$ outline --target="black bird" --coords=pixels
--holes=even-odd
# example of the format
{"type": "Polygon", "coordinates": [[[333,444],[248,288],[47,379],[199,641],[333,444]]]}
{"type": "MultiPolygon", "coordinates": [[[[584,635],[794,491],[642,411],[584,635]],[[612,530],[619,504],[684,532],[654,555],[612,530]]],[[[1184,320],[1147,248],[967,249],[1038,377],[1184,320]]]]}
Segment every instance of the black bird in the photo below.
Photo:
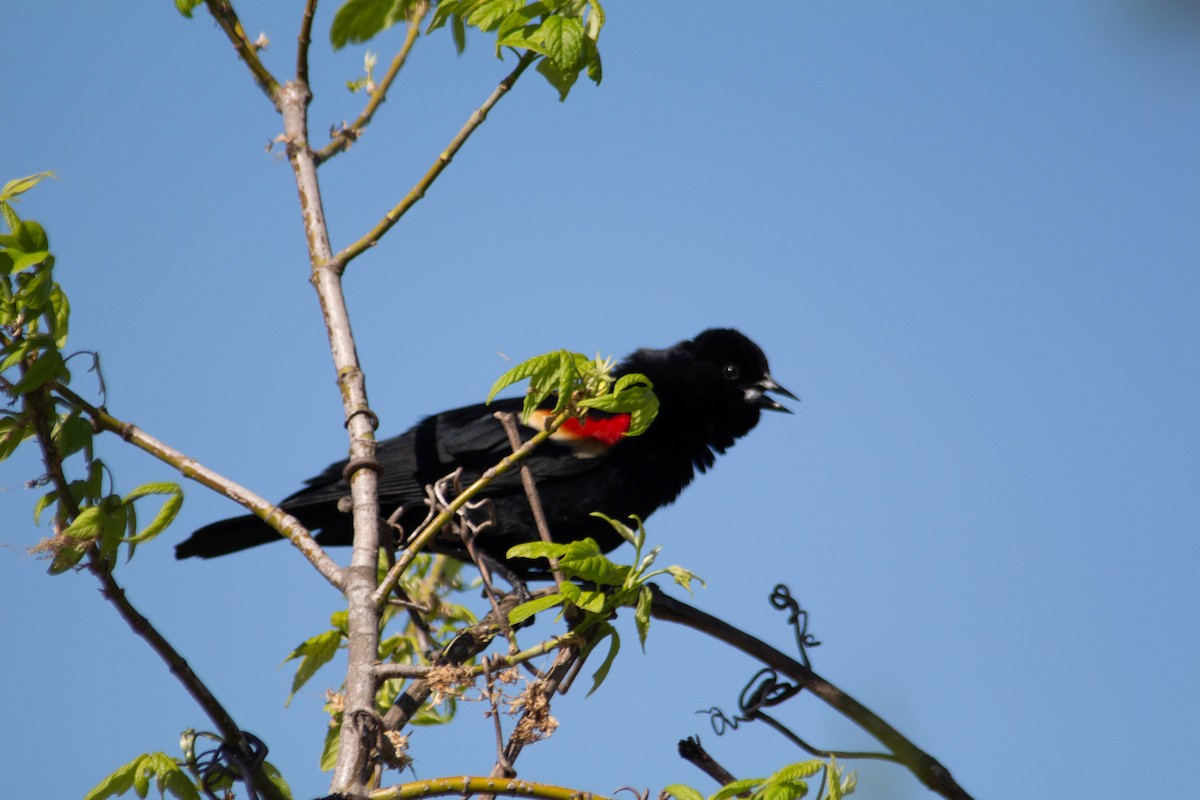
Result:
{"type": "MultiPolygon", "coordinates": [[[[658,416],[641,436],[624,437],[628,416],[589,413],[586,423],[565,425],[525,461],[532,471],[553,539],[566,542],[591,536],[606,553],[624,541],[606,522],[588,515],[595,510],[622,521],[635,514],[644,519],[659,507],[672,503],[698,471],[705,472],[719,455],[758,423],[761,409],[788,411],[765,392],[796,398],[771,378],[764,352],[742,333],[731,329],[711,329],[666,349],[638,349],[619,365],[615,374],[642,373],[650,379],[660,404],[658,416]]],[[[403,434],[378,443],[380,513],[386,516],[404,504],[412,506],[399,519],[408,533],[425,517],[424,488],[461,466],[463,487],[512,451],[507,436],[493,414],[498,411],[520,412],[522,400],[516,397],[443,412],[427,418],[403,434]]],[[[492,483],[479,497],[490,501],[467,515],[472,522],[493,521],[476,535],[478,549],[503,564],[508,549],[515,544],[539,539],[519,476],[515,470],[492,483]]],[[[313,532],[322,545],[349,545],[352,540],[352,516],[338,509],[338,501],[350,494],[341,461],[327,468],[279,505],[313,532]]],[[[176,558],[213,558],[282,538],[253,514],[216,522],[198,530],[176,547],[176,558]]],[[[460,538],[448,535],[430,544],[430,550],[462,558],[466,555],[460,538]]],[[[536,429],[526,426],[521,433],[526,440],[536,429]]]]}

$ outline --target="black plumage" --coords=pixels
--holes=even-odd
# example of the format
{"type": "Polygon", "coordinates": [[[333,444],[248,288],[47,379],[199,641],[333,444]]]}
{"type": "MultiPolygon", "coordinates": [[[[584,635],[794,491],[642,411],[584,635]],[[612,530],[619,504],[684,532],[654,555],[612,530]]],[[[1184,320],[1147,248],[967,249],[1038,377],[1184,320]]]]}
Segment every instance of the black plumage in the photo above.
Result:
{"type": "MultiPolygon", "coordinates": [[[[733,329],[711,329],[666,349],[638,349],[618,366],[616,374],[644,373],[652,382],[660,404],[658,416],[642,436],[620,438],[610,445],[595,437],[564,432],[537,448],[525,462],[532,472],[553,538],[559,542],[592,536],[606,553],[624,541],[606,523],[588,515],[595,510],[624,521],[630,514],[644,518],[675,499],[698,471],[705,472],[719,455],[757,424],[762,409],[787,411],[765,392],[794,397],[771,378],[764,353],[751,340],[733,329]]],[[[406,503],[412,506],[399,521],[410,532],[426,514],[417,502],[426,496],[424,487],[462,467],[462,485],[468,485],[512,450],[508,438],[493,414],[498,411],[520,412],[521,399],[507,399],[443,412],[429,417],[401,435],[378,443],[380,508],[385,516],[406,503]]],[[[514,471],[490,484],[479,497],[489,502],[467,514],[473,522],[493,521],[477,535],[479,549],[502,563],[510,546],[539,538],[519,475],[514,471]]],[[[343,476],[344,460],[305,482],[306,486],[279,504],[315,534],[322,545],[349,545],[352,538],[352,516],[338,509],[338,501],[350,494],[343,476]]],[[[176,547],[176,558],[215,557],[280,539],[279,535],[256,517],[249,515],[220,521],[201,528],[176,547]]],[[[431,550],[461,557],[465,552],[458,537],[448,534],[430,545],[431,550]]],[[[522,437],[528,439],[535,429],[522,426],[522,437]]]]}

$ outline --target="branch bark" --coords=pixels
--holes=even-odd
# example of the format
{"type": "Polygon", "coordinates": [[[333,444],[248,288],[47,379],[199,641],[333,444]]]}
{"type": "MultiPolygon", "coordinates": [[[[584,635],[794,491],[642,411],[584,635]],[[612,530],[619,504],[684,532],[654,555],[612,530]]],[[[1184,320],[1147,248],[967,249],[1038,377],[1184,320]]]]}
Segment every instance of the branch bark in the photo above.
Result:
{"type": "Polygon", "coordinates": [[[350,438],[346,479],[350,481],[355,539],[350,564],[344,571],[343,589],[348,602],[348,666],[345,688],[345,720],[341,733],[339,754],[330,790],[355,797],[365,793],[371,780],[370,747],[363,729],[355,721],[375,720],[374,697],[378,685],[373,666],[378,656],[380,607],[372,600],[376,587],[376,567],[380,542],[375,429],[376,418],[368,405],[365,377],[359,363],[341,281],[341,270],[334,265],[313,153],[309,146],[307,110],[311,97],[307,85],[294,80],[284,85],[277,94],[277,103],[283,117],[288,157],[296,182],[310,260],[312,282],[316,290],[324,318],[350,438]]]}

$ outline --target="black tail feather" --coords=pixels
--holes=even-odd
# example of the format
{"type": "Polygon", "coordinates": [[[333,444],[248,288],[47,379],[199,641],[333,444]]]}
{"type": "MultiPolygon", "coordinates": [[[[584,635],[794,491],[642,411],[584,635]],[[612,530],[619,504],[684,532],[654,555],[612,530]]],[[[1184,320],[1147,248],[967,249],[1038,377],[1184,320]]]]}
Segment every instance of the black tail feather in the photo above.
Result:
{"type": "Polygon", "coordinates": [[[201,528],[192,533],[190,537],[176,545],[176,559],[182,559],[192,557],[213,558],[279,540],[281,535],[257,517],[252,515],[245,515],[216,522],[201,528]]]}

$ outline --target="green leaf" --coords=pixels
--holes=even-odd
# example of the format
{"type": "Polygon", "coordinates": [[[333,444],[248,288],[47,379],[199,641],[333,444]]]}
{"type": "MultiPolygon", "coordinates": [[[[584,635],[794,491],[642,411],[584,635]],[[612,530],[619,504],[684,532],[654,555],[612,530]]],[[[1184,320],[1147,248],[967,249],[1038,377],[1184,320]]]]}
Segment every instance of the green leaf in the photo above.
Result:
{"type": "Polygon", "coordinates": [[[57,501],[58,495],[57,490],[52,490],[41,497],[35,505],[34,514],[35,525],[40,525],[40,516],[47,507],[57,501]]]}
{"type": "Polygon", "coordinates": [[[710,797],[710,800],[725,800],[738,795],[745,791],[752,790],[764,783],[766,779],[762,778],[749,778],[735,781],[725,786],[710,797]]]}
{"type": "Polygon", "coordinates": [[[90,546],[90,542],[72,540],[63,544],[55,554],[48,571],[49,575],[59,575],[73,569],[86,554],[90,546]]]}
{"type": "Polygon", "coordinates": [[[26,253],[49,251],[49,240],[44,228],[37,222],[33,220],[26,220],[21,222],[12,233],[20,244],[20,249],[26,253]]]}
{"type": "Polygon", "coordinates": [[[204,0],[175,0],[175,6],[182,15],[187,18],[191,18],[193,9],[200,5],[204,0]]]}
{"type": "Polygon", "coordinates": [[[632,373],[623,376],[617,381],[611,393],[581,400],[578,404],[580,408],[592,408],[610,413],[630,413],[630,429],[624,435],[635,436],[645,432],[658,414],[659,402],[653,391],[653,384],[647,377],[638,373],[632,373]]]}
{"type": "Polygon", "coordinates": [[[542,52],[550,59],[559,70],[566,74],[571,73],[577,75],[583,64],[582,58],[584,33],[582,20],[578,18],[553,15],[546,18],[539,27],[536,34],[542,46],[542,52]]]}
{"type": "Polygon", "coordinates": [[[263,771],[272,784],[276,786],[284,800],[293,800],[293,795],[290,787],[277,767],[269,762],[264,761],[262,767],[263,771]]]}
{"type": "Polygon", "coordinates": [[[478,4],[466,17],[466,23],[485,32],[495,30],[506,17],[524,5],[523,0],[486,0],[478,4]]]}
{"type": "Polygon", "coordinates": [[[800,781],[784,783],[768,783],[757,795],[758,800],[796,800],[805,796],[808,790],[807,783],[800,781]]]}
{"type": "Polygon", "coordinates": [[[330,40],[335,50],[341,49],[348,43],[362,43],[371,39],[382,31],[407,18],[414,0],[347,0],[336,12],[330,30],[330,40]]]}
{"type": "Polygon", "coordinates": [[[593,674],[593,684],[586,696],[593,694],[600,686],[607,676],[618,652],[620,647],[620,638],[615,628],[606,623],[603,627],[601,637],[595,641],[592,647],[588,648],[589,652],[606,637],[611,637],[611,642],[609,650],[604,660],[593,674]]]}
{"type": "Polygon", "coordinates": [[[702,587],[705,585],[704,581],[697,576],[691,571],[677,565],[673,565],[665,568],[665,572],[671,575],[676,584],[684,588],[690,593],[692,592],[691,585],[691,581],[698,581],[702,587]]]}
{"type": "Polygon", "coordinates": [[[444,26],[452,15],[463,13],[464,6],[469,5],[463,0],[444,0],[438,3],[431,17],[425,33],[428,34],[444,26]]]}
{"type": "Polygon", "coordinates": [[[452,38],[456,49],[456,53],[460,55],[465,51],[466,41],[466,34],[464,20],[459,16],[454,16],[451,20],[451,26],[452,38]]]}
{"type": "Polygon", "coordinates": [[[296,659],[302,659],[293,679],[291,690],[285,704],[289,704],[297,692],[322,666],[330,661],[336,654],[343,640],[342,634],[335,630],[329,630],[310,638],[297,647],[287,658],[284,663],[296,659]]]}
{"type": "Polygon", "coordinates": [[[40,264],[46,260],[50,254],[48,250],[36,250],[38,251],[14,253],[10,250],[10,257],[12,257],[11,272],[19,272],[29,267],[40,264]]]}
{"type": "Polygon", "coordinates": [[[644,543],[645,537],[645,531],[641,519],[635,515],[628,517],[636,522],[637,526],[636,530],[617,520],[611,518],[601,512],[591,512],[590,516],[601,519],[610,524],[612,528],[628,542],[640,551],[644,543]]]}
{"type": "Polygon", "coordinates": [[[513,546],[506,553],[506,558],[545,558],[558,557],[564,554],[569,546],[565,544],[538,541],[524,543],[513,546]]]}
{"type": "Polygon", "coordinates": [[[704,800],[703,795],[698,791],[688,786],[680,784],[673,784],[664,788],[662,791],[676,798],[676,800],[704,800]]]}
{"type": "Polygon", "coordinates": [[[531,600],[521,604],[509,611],[509,623],[514,625],[531,617],[540,612],[559,605],[564,601],[564,595],[556,593],[531,600]]]}
{"type": "Polygon", "coordinates": [[[514,9],[500,24],[497,29],[497,49],[506,46],[531,49],[541,53],[540,43],[528,40],[536,31],[538,26],[531,23],[540,17],[551,13],[551,9],[543,2],[536,2],[514,9]]]}
{"type": "Polygon", "coordinates": [[[133,786],[135,775],[144,760],[148,758],[148,754],[142,754],[116,770],[105,778],[84,796],[83,800],[102,800],[127,793],[133,786]]]}
{"type": "MultiPolygon", "coordinates": [[[[8,202],[0,200],[0,216],[2,216],[9,231],[15,230],[20,223],[20,219],[8,202]]],[[[0,247],[8,247],[3,242],[3,237],[0,237],[0,247]]]]}
{"type": "Polygon", "coordinates": [[[570,543],[559,560],[558,565],[565,575],[605,586],[623,586],[630,570],[628,566],[616,564],[603,555],[594,540],[589,538],[570,543]]]}
{"type": "Polygon", "coordinates": [[[100,505],[88,507],[82,510],[75,519],[62,533],[65,537],[82,541],[91,541],[101,536],[104,530],[104,510],[100,505]]]}
{"type": "Polygon", "coordinates": [[[325,738],[319,760],[319,769],[326,772],[330,771],[335,767],[340,747],[340,733],[341,723],[339,718],[336,723],[327,726],[325,738]]]}
{"type": "Polygon", "coordinates": [[[61,458],[65,458],[81,450],[86,450],[86,455],[90,461],[93,435],[93,429],[89,422],[81,418],[81,413],[79,409],[74,409],[70,414],[61,418],[52,432],[52,440],[61,458]]]}
{"type": "Polygon", "coordinates": [[[574,605],[586,611],[598,614],[603,612],[605,608],[606,595],[602,592],[591,590],[586,590],[569,581],[563,581],[560,587],[562,594],[574,605]]]}
{"type": "Polygon", "coordinates": [[[131,507],[136,500],[149,495],[165,495],[166,497],[158,513],[148,526],[138,533],[124,541],[135,544],[146,543],[154,538],[171,524],[181,507],[183,500],[182,488],[177,484],[170,482],[156,482],[142,485],[129,492],[123,500],[124,505],[131,507]]]}
{"type": "Polygon", "coordinates": [[[777,771],[769,779],[774,782],[792,782],[814,776],[827,767],[823,760],[810,760],[808,761],[795,763],[782,768],[777,771]]]}
{"type": "Polygon", "coordinates": [[[133,788],[138,797],[143,799],[147,796],[149,789],[149,781],[153,774],[153,765],[151,761],[152,754],[147,754],[142,760],[134,774],[134,779],[133,788]]]}
{"type": "Polygon", "coordinates": [[[6,371],[22,360],[30,353],[36,350],[50,346],[51,340],[47,336],[35,335],[11,343],[2,349],[6,356],[0,363],[0,372],[6,371]]]}
{"type": "Polygon", "coordinates": [[[59,379],[69,382],[69,372],[58,350],[43,350],[38,358],[31,363],[25,373],[12,389],[15,394],[25,394],[39,388],[49,381],[59,379]]]}
{"type": "Polygon", "coordinates": [[[56,282],[52,287],[49,298],[49,309],[46,315],[48,333],[53,339],[56,346],[60,349],[64,347],[67,341],[69,324],[70,306],[65,293],[56,282]]]}
{"type": "Polygon", "coordinates": [[[643,586],[638,594],[638,600],[635,609],[635,621],[641,647],[644,653],[651,616],[653,593],[649,586],[643,586]]]}
{"type": "Polygon", "coordinates": [[[538,61],[537,72],[545,77],[549,84],[558,91],[560,102],[565,102],[570,90],[577,81],[578,73],[560,70],[551,60],[544,58],[538,61]]]}
{"type": "Polygon", "coordinates": [[[31,189],[44,179],[50,177],[55,177],[54,173],[50,171],[45,171],[21,178],[11,180],[6,183],[0,191],[0,201],[5,201],[13,199],[31,189]]]}
{"type": "Polygon", "coordinates": [[[23,419],[4,417],[0,422],[0,462],[8,459],[22,442],[33,435],[33,429],[28,427],[23,419]]]}
{"type": "Polygon", "coordinates": [[[527,379],[532,379],[533,383],[547,383],[547,378],[556,374],[558,370],[558,363],[562,356],[562,350],[533,357],[521,362],[504,373],[493,385],[485,402],[490,403],[498,393],[509,386],[527,379]]]}

